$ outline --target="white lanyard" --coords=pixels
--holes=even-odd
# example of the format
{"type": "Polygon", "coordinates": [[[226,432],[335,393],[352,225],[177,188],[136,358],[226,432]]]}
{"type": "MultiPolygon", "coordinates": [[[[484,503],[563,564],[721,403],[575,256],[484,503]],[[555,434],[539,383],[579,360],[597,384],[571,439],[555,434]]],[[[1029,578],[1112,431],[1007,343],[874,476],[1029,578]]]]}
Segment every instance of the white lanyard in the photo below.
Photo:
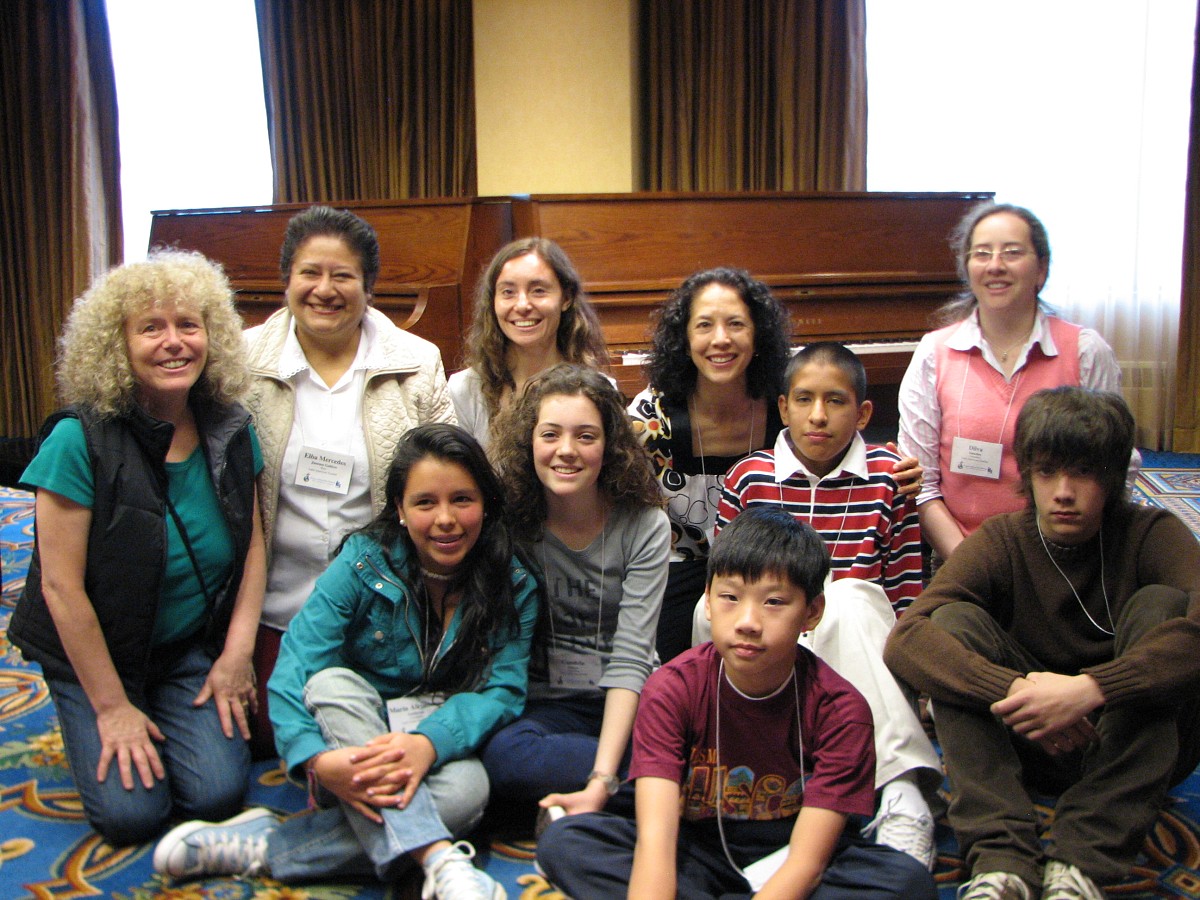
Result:
{"type": "MultiPolygon", "coordinates": [[[[843,516],[829,555],[833,555],[832,550],[836,549],[842,537],[852,499],[853,487],[849,487],[847,491],[847,497],[845,501],[843,516]]],[[[819,483],[819,479],[817,484],[810,485],[810,492],[808,524],[820,533],[820,529],[816,529],[815,522],[815,494],[819,483]]],[[[782,482],[777,482],[781,511],[788,512],[784,499],[782,482]]]]}
{"type": "MultiPolygon", "coordinates": [[[[1002,443],[1008,418],[1019,387],[1020,381],[1025,371],[1023,367],[1017,374],[1011,385],[1011,393],[996,443],[1002,443]]],[[[967,365],[964,369],[964,374],[960,390],[959,407],[956,422],[957,436],[961,437],[961,427],[962,409],[965,397],[965,388],[970,370],[973,355],[968,353],[967,360],[967,365]]]]}
{"type": "Polygon", "coordinates": [[[1102,527],[1099,534],[1101,567],[1100,574],[1101,586],[1110,628],[1106,629],[1095,620],[1087,609],[1072,583],[1055,560],[1041,530],[1040,517],[1035,509],[1035,520],[1040,538],[1045,551],[1053,565],[1066,582],[1080,607],[1090,622],[1102,633],[1109,636],[1115,636],[1115,626],[1112,618],[1110,605],[1104,581],[1104,545],[1102,527]]]}
{"type": "Polygon", "coordinates": [[[715,721],[714,773],[718,781],[718,794],[716,806],[716,815],[719,835],[725,856],[733,869],[749,882],[749,878],[733,859],[727,843],[723,827],[722,812],[725,781],[721,774],[722,770],[720,762],[720,732],[721,710],[720,695],[721,683],[724,679],[735,692],[746,700],[755,701],[767,700],[778,695],[791,682],[794,690],[797,725],[798,756],[800,768],[800,777],[802,796],[805,787],[804,754],[798,686],[795,668],[793,664],[790,678],[784,681],[776,690],[765,696],[758,698],[750,697],[742,692],[730,681],[724,677],[724,659],[719,665],[715,696],[716,713],[715,721]]]}

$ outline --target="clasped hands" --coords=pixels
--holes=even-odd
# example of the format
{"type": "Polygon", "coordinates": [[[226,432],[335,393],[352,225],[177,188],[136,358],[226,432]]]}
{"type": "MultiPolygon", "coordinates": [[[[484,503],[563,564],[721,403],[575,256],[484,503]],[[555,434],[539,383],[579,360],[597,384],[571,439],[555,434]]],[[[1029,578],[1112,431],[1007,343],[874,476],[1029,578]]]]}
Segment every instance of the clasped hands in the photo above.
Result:
{"type": "Polygon", "coordinates": [[[1015,732],[1040,745],[1045,752],[1055,756],[1079,750],[1098,740],[1097,732],[1087,716],[1104,704],[1105,699],[1099,685],[1091,675],[1084,674],[1072,676],[1049,672],[1033,672],[1012,681],[1005,699],[992,704],[991,711],[1015,732]]]}
{"type": "Polygon", "coordinates": [[[421,734],[393,732],[374,737],[364,745],[329,750],[313,756],[311,770],[321,785],[376,824],[383,822],[378,808],[405,808],[422,780],[436,760],[436,751],[428,738],[421,734]]]}

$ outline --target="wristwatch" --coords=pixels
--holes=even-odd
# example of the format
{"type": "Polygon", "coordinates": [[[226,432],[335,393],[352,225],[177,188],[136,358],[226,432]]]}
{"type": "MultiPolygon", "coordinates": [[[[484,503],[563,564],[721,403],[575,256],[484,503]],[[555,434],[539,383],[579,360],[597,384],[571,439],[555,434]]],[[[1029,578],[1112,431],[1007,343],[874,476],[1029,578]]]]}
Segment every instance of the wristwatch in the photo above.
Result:
{"type": "Polygon", "coordinates": [[[621,780],[618,776],[593,770],[588,777],[588,782],[595,780],[599,780],[605,785],[606,793],[610,796],[616,795],[621,785],[621,780]]]}

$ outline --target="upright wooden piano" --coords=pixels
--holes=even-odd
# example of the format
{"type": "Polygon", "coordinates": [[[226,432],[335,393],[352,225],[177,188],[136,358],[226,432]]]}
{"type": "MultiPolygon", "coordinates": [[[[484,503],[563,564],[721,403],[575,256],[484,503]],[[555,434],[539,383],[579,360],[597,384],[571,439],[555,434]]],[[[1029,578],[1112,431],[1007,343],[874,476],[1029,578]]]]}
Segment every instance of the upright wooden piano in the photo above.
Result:
{"type": "Polygon", "coordinates": [[[610,350],[636,365],[615,369],[619,381],[627,392],[642,385],[638,352],[648,349],[648,316],[675,286],[694,271],[722,265],[742,267],[769,285],[790,310],[794,344],[827,339],[850,343],[864,358],[872,386],[897,386],[919,337],[929,329],[929,315],[961,288],[946,237],[972,204],[993,198],[991,193],[733,193],[725,194],[634,194],[533,196],[512,201],[515,232],[549,237],[561,244],[579,269],[605,328],[610,350]]]}
{"type": "MultiPolygon", "coordinates": [[[[534,196],[338,203],[367,219],[379,232],[382,262],[375,303],[403,326],[439,345],[448,372],[459,367],[474,285],[494,251],[514,237],[540,235],[557,241],[574,261],[600,317],[622,389],[631,396],[645,384],[640,362],[649,345],[654,313],[672,289],[697,270],[723,265],[742,267],[770,285],[791,311],[793,344],[831,338],[849,343],[864,357],[878,418],[887,427],[894,418],[895,390],[918,339],[930,328],[929,315],[960,288],[946,236],[972,204],[993,198],[991,193],[649,193],[534,196]]],[[[295,204],[235,209],[155,212],[150,242],[196,249],[224,264],[247,321],[258,322],[283,302],[277,256],[287,219],[305,206],[295,204]]]]}

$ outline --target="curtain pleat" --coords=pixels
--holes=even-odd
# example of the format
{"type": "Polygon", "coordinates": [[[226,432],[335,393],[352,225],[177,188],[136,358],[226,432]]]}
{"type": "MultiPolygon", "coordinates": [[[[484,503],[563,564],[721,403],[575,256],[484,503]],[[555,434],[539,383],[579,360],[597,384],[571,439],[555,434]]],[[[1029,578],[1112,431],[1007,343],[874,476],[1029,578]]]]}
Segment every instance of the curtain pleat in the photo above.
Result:
{"type": "Polygon", "coordinates": [[[864,190],[866,178],[865,0],[644,0],[640,6],[641,82],[645,87],[640,112],[644,146],[643,187],[649,190],[698,191],[778,190],[864,190]]]}
{"type": "Polygon", "coordinates": [[[274,202],[302,202],[474,195],[476,188],[471,6],[469,0],[309,0],[303,4],[285,0],[256,0],[271,149],[275,173],[274,202]]]}
{"type": "Polygon", "coordinates": [[[1175,412],[1171,448],[1177,452],[1200,453],[1200,14],[1198,14],[1194,50],[1185,216],[1183,273],[1176,373],[1175,412]]]}
{"type": "Polygon", "coordinates": [[[116,93],[104,0],[13,0],[0,4],[0,223],[0,363],[0,437],[30,437],[55,405],[53,372],[55,341],[74,298],[83,292],[95,275],[120,260],[122,251],[116,93]]]}

